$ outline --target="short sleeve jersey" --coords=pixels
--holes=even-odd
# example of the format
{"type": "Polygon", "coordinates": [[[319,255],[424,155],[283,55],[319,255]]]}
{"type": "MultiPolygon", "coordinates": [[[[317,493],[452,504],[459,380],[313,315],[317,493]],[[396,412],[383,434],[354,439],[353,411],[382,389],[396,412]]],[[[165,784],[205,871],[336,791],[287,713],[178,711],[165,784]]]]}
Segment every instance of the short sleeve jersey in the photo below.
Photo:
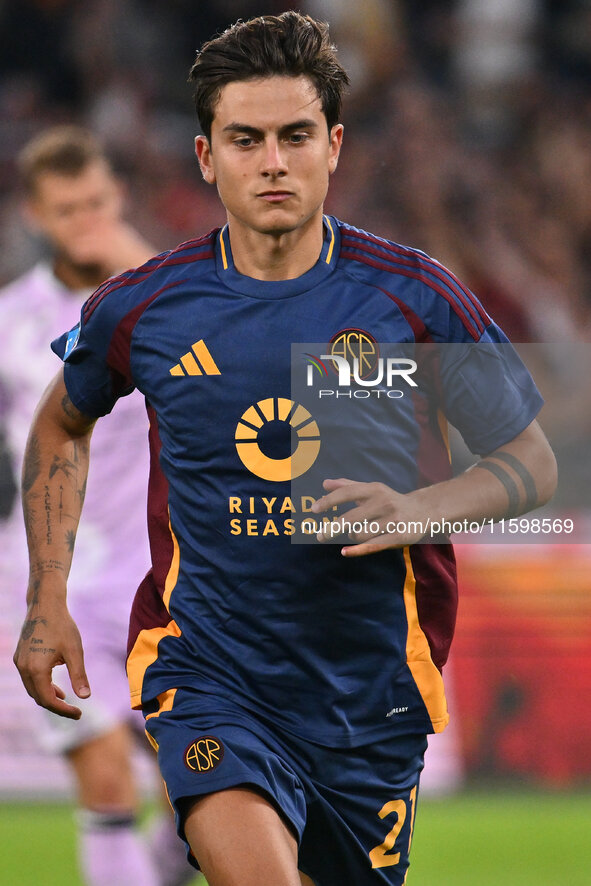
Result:
{"type": "MultiPolygon", "coordinates": [[[[151,459],[148,517],[153,568],[138,589],[131,617],[128,665],[132,704],[153,712],[166,693],[187,685],[232,704],[309,740],[336,747],[358,745],[386,734],[441,731],[448,720],[441,673],[454,631],[457,597],[454,555],[448,544],[419,544],[358,559],[342,558],[339,545],[291,544],[296,526],[321,491],[312,463],[323,434],[322,422],[310,407],[292,400],[290,347],[296,342],[336,342],[355,332],[368,342],[423,342],[492,343],[506,341],[474,296],[437,262],[418,251],[388,242],[326,216],[323,248],[316,264],[298,279],[269,282],[243,276],[234,267],[227,227],[150,260],[144,266],[106,282],[83,306],[80,326],[53,342],[54,350],[65,359],[65,380],[72,402],[88,416],[109,413],[118,398],[137,387],[145,396],[150,420],[151,459]],[[275,449],[274,432],[286,427],[296,436],[293,459],[275,449]],[[296,454],[307,453],[299,464],[298,486],[292,484],[296,454]]],[[[533,420],[542,402],[525,368],[506,373],[498,360],[493,382],[504,390],[502,414],[493,422],[476,378],[461,377],[460,394],[449,402],[450,417],[476,452],[487,452],[512,439],[533,420]]],[[[421,462],[449,464],[442,422],[425,420],[408,397],[410,412],[391,438],[416,475],[410,488],[437,479],[421,462]]]]}

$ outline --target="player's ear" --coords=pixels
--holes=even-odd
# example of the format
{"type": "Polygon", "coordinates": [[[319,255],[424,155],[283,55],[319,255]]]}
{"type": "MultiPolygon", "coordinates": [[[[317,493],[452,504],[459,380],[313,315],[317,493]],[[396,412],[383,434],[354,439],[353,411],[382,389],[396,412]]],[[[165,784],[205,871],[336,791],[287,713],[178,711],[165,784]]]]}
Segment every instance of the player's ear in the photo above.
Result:
{"type": "Polygon", "coordinates": [[[195,138],[195,151],[204,180],[209,184],[214,184],[216,180],[215,173],[213,168],[211,147],[209,141],[206,137],[201,135],[195,138]]]}
{"type": "Polygon", "coordinates": [[[329,173],[331,174],[336,170],[341,149],[344,131],[344,126],[341,124],[337,124],[330,129],[329,140],[329,173]]]}

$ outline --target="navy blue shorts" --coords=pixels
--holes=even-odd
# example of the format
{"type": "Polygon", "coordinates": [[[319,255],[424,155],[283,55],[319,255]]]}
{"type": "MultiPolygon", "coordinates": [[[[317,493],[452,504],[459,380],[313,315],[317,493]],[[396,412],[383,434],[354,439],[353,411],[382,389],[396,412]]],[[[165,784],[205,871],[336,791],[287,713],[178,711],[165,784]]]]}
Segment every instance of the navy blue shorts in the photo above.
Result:
{"type": "Polygon", "coordinates": [[[146,715],[146,731],[157,751],[160,769],[175,813],[180,836],[184,839],[182,814],[187,799],[237,786],[250,786],[267,797],[291,827],[299,842],[298,867],[319,886],[377,886],[381,884],[400,886],[405,882],[416,809],[419,779],[426,747],[425,735],[396,736],[354,749],[327,748],[300,739],[250,718],[245,710],[193,689],[181,689],[167,693],[159,712],[146,715]]]}

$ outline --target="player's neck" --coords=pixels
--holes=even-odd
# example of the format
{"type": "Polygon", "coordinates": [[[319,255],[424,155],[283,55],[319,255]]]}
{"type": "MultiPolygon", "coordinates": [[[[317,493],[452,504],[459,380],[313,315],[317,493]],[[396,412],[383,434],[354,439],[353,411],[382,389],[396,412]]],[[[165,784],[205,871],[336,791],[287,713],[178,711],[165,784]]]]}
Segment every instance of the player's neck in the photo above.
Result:
{"type": "Polygon", "coordinates": [[[108,271],[99,265],[77,265],[68,260],[68,258],[62,255],[55,255],[53,262],[53,271],[56,278],[68,289],[74,291],[97,288],[109,275],[108,271]]]}
{"type": "Polygon", "coordinates": [[[315,265],[322,249],[323,237],[323,227],[322,214],[320,214],[296,230],[280,234],[264,234],[247,227],[231,216],[228,221],[228,227],[234,265],[240,273],[254,279],[269,281],[294,279],[302,275],[315,265]]]}

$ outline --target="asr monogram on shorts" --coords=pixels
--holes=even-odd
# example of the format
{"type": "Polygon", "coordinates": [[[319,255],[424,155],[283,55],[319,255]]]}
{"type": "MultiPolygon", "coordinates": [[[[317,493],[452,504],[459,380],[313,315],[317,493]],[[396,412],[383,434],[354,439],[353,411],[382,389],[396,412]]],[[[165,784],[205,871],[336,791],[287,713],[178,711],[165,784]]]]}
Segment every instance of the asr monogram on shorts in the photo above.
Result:
{"type": "Polygon", "coordinates": [[[184,758],[186,766],[193,771],[200,773],[209,772],[216,768],[222,761],[224,754],[224,748],[222,742],[213,736],[209,735],[205,735],[196,739],[189,745],[185,751],[184,758]]]}

